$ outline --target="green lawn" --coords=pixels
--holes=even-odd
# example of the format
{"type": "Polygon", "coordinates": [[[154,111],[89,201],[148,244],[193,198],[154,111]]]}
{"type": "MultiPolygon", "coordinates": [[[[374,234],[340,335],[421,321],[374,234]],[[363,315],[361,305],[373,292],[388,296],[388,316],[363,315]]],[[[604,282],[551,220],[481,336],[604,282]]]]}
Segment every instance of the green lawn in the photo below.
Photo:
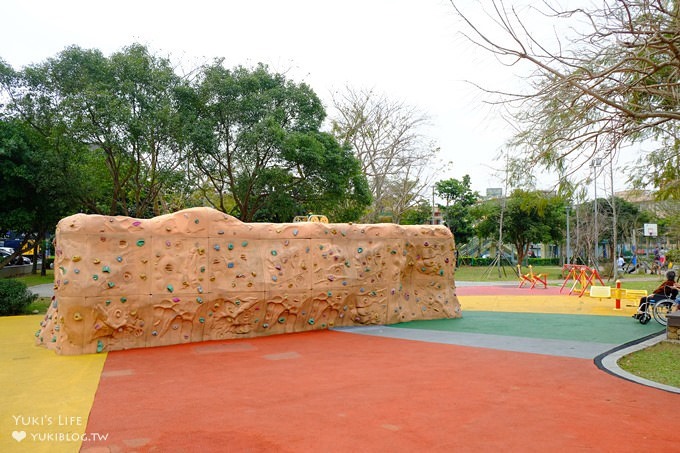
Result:
{"type": "Polygon", "coordinates": [[[17,280],[24,282],[28,286],[34,286],[43,284],[54,283],[54,271],[50,269],[51,270],[47,270],[46,276],[40,276],[40,271],[36,274],[31,274],[19,277],[13,277],[17,280]]]}
{"type": "Polygon", "coordinates": [[[635,352],[625,356],[618,360],[618,364],[621,368],[633,374],[647,379],[653,381],[680,388],[680,343],[665,341],[657,344],[646,349],[635,352]]]}

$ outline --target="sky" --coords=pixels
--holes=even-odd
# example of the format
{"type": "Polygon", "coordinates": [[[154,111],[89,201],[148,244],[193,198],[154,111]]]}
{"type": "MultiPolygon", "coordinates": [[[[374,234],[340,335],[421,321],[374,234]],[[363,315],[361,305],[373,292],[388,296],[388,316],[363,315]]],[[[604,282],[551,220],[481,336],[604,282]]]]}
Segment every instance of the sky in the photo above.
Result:
{"type": "MultiPolygon", "coordinates": [[[[497,159],[512,131],[497,111],[485,102],[485,95],[468,81],[487,87],[500,87],[522,83],[517,75],[463,37],[461,24],[448,0],[346,0],[335,2],[316,0],[205,0],[181,1],[121,0],[108,2],[75,0],[4,0],[0,8],[0,57],[16,69],[41,62],[73,44],[86,48],[97,48],[107,55],[135,42],[146,44],[153,53],[168,56],[184,68],[190,69],[215,58],[224,58],[226,67],[257,65],[260,61],[297,82],[305,82],[312,87],[332,115],[331,93],[350,87],[354,89],[372,89],[391,100],[400,101],[416,108],[431,119],[421,133],[441,147],[441,154],[431,170],[436,180],[470,175],[473,189],[484,194],[487,188],[503,187],[502,159],[497,159]]],[[[538,184],[548,186],[555,181],[545,176],[538,184]]],[[[477,2],[465,0],[469,11],[477,2]]]]}

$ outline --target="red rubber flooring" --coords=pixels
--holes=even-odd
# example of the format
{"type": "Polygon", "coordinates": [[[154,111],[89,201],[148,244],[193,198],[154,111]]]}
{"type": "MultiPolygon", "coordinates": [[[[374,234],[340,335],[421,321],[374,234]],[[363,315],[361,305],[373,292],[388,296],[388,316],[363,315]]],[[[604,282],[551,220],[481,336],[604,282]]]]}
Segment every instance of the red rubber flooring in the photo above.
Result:
{"type": "Polygon", "coordinates": [[[620,379],[598,370],[591,360],[392,339],[332,331],[318,332],[115,352],[108,355],[86,431],[110,434],[108,440],[90,448],[84,443],[81,451],[196,452],[456,452],[515,451],[519,452],[574,451],[604,452],[677,451],[680,438],[670,423],[659,425],[657,420],[676,420],[680,396],[620,379]]]}

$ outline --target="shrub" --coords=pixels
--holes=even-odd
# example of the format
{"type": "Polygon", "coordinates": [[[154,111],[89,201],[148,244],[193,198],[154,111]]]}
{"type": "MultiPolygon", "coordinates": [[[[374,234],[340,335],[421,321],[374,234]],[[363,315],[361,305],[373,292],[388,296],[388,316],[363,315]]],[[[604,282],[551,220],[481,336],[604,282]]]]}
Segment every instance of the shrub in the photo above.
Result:
{"type": "Polygon", "coordinates": [[[537,266],[555,266],[560,264],[560,262],[561,258],[557,257],[553,257],[555,258],[529,258],[527,259],[528,263],[528,265],[537,266]]]}
{"type": "Polygon", "coordinates": [[[0,279],[0,316],[23,314],[27,306],[33,302],[38,298],[38,295],[31,293],[23,282],[13,279],[0,279]]]}

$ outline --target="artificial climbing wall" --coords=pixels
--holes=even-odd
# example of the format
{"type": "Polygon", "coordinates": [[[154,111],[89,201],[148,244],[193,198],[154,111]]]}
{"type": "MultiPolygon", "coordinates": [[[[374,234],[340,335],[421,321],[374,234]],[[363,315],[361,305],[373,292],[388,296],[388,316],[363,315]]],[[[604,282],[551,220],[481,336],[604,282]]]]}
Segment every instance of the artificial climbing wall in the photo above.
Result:
{"type": "Polygon", "coordinates": [[[36,335],[37,342],[62,354],[76,354],[296,332],[340,326],[398,323],[412,320],[459,317],[461,313],[454,286],[454,241],[449,229],[439,226],[418,226],[303,223],[274,224],[242,222],[211,208],[194,208],[150,219],[79,214],[60,220],[56,230],[55,297],[36,335]]]}

